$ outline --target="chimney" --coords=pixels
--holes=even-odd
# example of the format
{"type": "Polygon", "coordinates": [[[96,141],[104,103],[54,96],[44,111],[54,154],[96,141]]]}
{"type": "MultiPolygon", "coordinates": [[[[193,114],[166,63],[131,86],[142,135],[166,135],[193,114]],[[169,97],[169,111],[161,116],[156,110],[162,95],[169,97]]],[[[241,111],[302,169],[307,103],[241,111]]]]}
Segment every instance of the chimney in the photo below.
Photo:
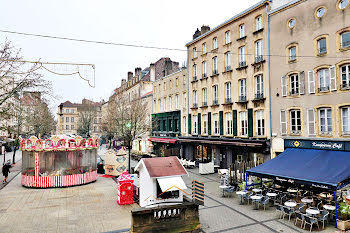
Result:
{"type": "Polygon", "coordinates": [[[135,77],[139,77],[141,74],[141,69],[142,68],[138,67],[136,68],[135,69],[135,77]]]}
{"type": "Polygon", "coordinates": [[[150,66],[150,81],[153,82],[155,81],[155,64],[151,63],[150,66]]]}
{"type": "Polygon", "coordinates": [[[121,82],[121,86],[125,85],[126,83],[126,79],[122,79],[121,82]]]}
{"type": "Polygon", "coordinates": [[[128,75],[128,79],[126,80],[130,81],[133,77],[133,72],[130,72],[129,70],[128,75]]]}
{"type": "Polygon", "coordinates": [[[201,33],[198,28],[197,29],[193,35],[193,40],[200,36],[201,34],[201,33]]]}
{"type": "Polygon", "coordinates": [[[208,25],[204,25],[201,27],[201,31],[200,34],[202,35],[209,31],[210,31],[210,27],[208,25]]]}

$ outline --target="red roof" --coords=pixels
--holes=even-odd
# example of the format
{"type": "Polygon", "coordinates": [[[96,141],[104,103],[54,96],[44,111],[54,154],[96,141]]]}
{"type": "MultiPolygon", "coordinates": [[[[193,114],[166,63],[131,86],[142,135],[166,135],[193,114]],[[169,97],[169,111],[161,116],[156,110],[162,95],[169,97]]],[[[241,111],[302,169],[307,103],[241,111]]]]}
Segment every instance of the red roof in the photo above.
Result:
{"type": "Polygon", "coordinates": [[[174,144],[177,140],[176,139],[164,138],[149,138],[149,141],[153,142],[168,143],[174,144]]]}
{"type": "Polygon", "coordinates": [[[144,158],[142,159],[151,178],[152,177],[176,176],[187,175],[187,173],[183,166],[180,163],[177,157],[176,156],[173,156],[169,157],[164,157],[148,158],[144,158]]]}

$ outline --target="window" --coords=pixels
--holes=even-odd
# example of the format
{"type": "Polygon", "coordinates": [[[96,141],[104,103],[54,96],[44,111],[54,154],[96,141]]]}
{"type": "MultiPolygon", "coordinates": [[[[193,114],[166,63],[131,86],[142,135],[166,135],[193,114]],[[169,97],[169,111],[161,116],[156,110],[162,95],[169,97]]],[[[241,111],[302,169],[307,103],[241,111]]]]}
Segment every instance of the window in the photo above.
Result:
{"type": "Polygon", "coordinates": [[[256,19],[256,31],[260,30],[261,28],[262,30],[262,16],[258,16],[256,19]]]}
{"type": "Polygon", "coordinates": [[[230,52],[226,52],[225,55],[225,71],[227,71],[231,70],[231,56],[230,52]]]}
{"type": "Polygon", "coordinates": [[[323,108],[319,109],[319,133],[322,134],[331,134],[332,132],[332,112],[331,108],[323,108]]]}
{"type": "Polygon", "coordinates": [[[193,48],[193,58],[197,58],[197,52],[196,48],[197,47],[193,48]]]}
{"type": "Polygon", "coordinates": [[[350,106],[345,107],[341,108],[341,122],[342,128],[341,126],[342,131],[342,135],[350,135],[350,106]]]}
{"type": "Polygon", "coordinates": [[[69,122],[69,117],[66,117],[66,122],[69,122]]]}
{"type": "Polygon", "coordinates": [[[325,91],[329,91],[329,69],[321,69],[318,71],[319,85],[319,91],[321,92],[325,91]]]}
{"type": "Polygon", "coordinates": [[[198,117],[199,116],[195,115],[193,117],[193,133],[195,134],[199,133],[197,131],[198,117]]]}
{"type": "Polygon", "coordinates": [[[218,85],[214,85],[213,88],[213,105],[217,105],[218,103],[218,85]]]}
{"type": "Polygon", "coordinates": [[[74,130],[74,125],[71,125],[71,130],[74,130]]]}
{"type": "Polygon", "coordinates": [[[172,96],[169,96],[169,110],[172,110],[173,103],[172,102],[172,96]]]}
{"type": "Polygon", "coordinates": [[[176,94],[175,99],[175,103],[176,109],[179,109],[179,96],[180,95],[176,94]]]}
{"type": "Polygon", "coordinates": [[[205,54],[207,53],[206,48],[206,43],[203,43],[202,46],[202,53],[205,54]]]}
{"type": "Polygon", "coordinates": [[[162,111],[162,106],[161,99],[158,100],[159,106],[159,112],[162,111]]]}
{"type": "Polygon", "coordinates": [[[186,116],[183,116],[183,127],[184,131],[182,132],[187,133],[187,129],[186,124],[187,126],[186,116]]]}
{"type": "Polygon", "coordinates": [[[293,46],[289,48],[289,61],[295,61],[296,59],[296,46],[293,46]]]}
{"type": "Polygon", "coordinates": [[[183,95],[183,102],[184,100],[183,105],[185,107],[187,103],[187,94],[186,91],[183,95]]]}
{"type": "Polygon", "coordinates": [[[74,113],[76,111],[73,109],[71,109],[71,113],[74,113]]]}
{"type": "Polygon", "coordinates": [[[74,122],[74,117],[71,117],[71,122],[74,122]]]}
{"type": "Polygon", "coordinates": [[[195,63],[193,66],[193,81],[196,81],[197,79],[197,66],[195,63]]]}
{"type": "Polygon", "coordinates": [[[259,40],[255,42],[256,52],[256,57],[255,62],[261,62],[263,59],[263,44],[262,40],[259,40]]]}
{"type": "Polygon", "coordinates": [[[350,87],[350,64],[346,64],[348,65],[344,65],[340,67],[341,73],[341,88],[344,89],[349,89],[350,87]]]}
{"type": "Polygon", "coordinates": [[[263,83],[263,76],[262,74],[255,76],[256,86],[256,94],[255,99],[260,99],[264,98],[263,83]]]}
{"type": "Polygon", "coordinates": [[[242,79],[240,80],[239,81],[239,99],[241,102],[245,102],[246,100],[246,79],[242,79]]]}
{"type": "Polygon", "coordinates": [[[290,95],[294,95],[299,94],[299,79],[298,74],[293,74],[289,76],[290,80],[290,95]]]}
{"type": "Polygon", "coordinates": [[[193,90],[193,107],[197,107],[197,91],[195,90],[193,90]]]}
{"type": "Polygon", "coordinates": [[[344,32],[340,35],[341,39],[341,48],[349,48],[350,46],[350,32],[348,31],[346,32],[344,32]]]}
{"type": "Polygon", "coordinates": [[[301,132],[301,111],[299,110],[291,110],[290,113],[290,118],[291,122],[290,124],[291,130],[291,134],[300,134],[301,132]]]}
{"type": "Polygon", "coordinates": [[[285,110],[281,110],[280,113],[280,123],[281,135],[286,135],[287,133],[287,119],[286,112],[285,110]]]}
{"type": "Polygon", "coordinates": [[[226,31],[228,32],[225,32],[225,44],[227,44],[231,42],[231,40],[230,31],[226,31]]]}
{"type": "Polygon", "coordinates": [[[227,82],[226,84],[225,82],[225,92],[226,96],[225,103],[230,103],[232,102],[231,95],[231,82],[227,82]]]}
{"type": "Polygon", "coordinates": [[[213,114],[214,126],[214,134],[217,135],[219,134],[219,116],[216,112],[216,114],[213,114]]]}
{"type": "Polygon", "coordinates": [[[213,38],[213,49],[217,49],[217,38],[215,38],[217,37],[213,38]]]}
{"type": "Polygon", "coordinates": [[[69,130],[69,125],[66,125],[66,130],[69,130]]]}
{"type": "Polygon", "coordinates": [[[208,115],[206,114],[205,114],[202,116],[203,120],[203,134],[207,134],[208,115]]]}
{"type": "Polygon", "coordinates": [[[206,78],[207,76],[207,65],[206,61],[203,61],[202,64],[202,74],[203,78],[206,78]]]}
{"type": "Polygon", "coordinates": [[[292,29],[292,27],[293,29],[296,23],[296,20],[294,19],[290,19],[288,22],[288,27],[292,29]]]}
{"type": "Polygon", "coordinates": [[[325,54],[327,53],[326,38],[322,38],[317,41],[318,53],[320,55],[325,54]]]}
{"type": "Polygon", "coordinates": [[[163,107],[164,109],[162,110],[166,111],[167,107],[167,100],[165,96],[164,99],[164,103],[163,107]]]}
{"type": "Polygon", "coordinates": [[[256,111],[256,135],[259,136],[263,136],[265,135],[264,128],[264,110],[260,110],[256,111]]]}
{"type": "Polygon", "coordinates": [[[239,48],[239,67],[247,66],[246,65],[246,48],[247,47],[243,46],[239,48]]]}
{"type": "Polygon", "coordinates": [[[66,109],[66,113],[69,113],[69,109],[66,109]]]}
{"type": "Polygon", "coordinates": [[[239,37],[241,38],[245,37],[245,25],[243,24],[242,23],[239,27],[239,37]]]}
{"type": "Polygon", "coordinates": [[[247,116],[247,112],[240,112],[240,118],[241,136],[247,136],[248,134],[248,125],[247,116]]]}
{"type": "Polygon", "coordinates": [[[232,115],[229,111],[229,113],[225,113],[226,125],[226,134],[228,135],[232,135],[233,131],[233,122],[232,115]]]}
{"type": "Polygon", "coordinates": [[[212,61],[213,59],[213,75],[217,74],[218,73],[217,64],[217,57],[213,57],[212,61]]]}
{"type": "Polygon", "coordinates": [[[345,9],[346,8],[348,4],[348,0],[340,0],[338,4],[338,7],[341,9],[345,9]]]}
{"type": "Polygon", "coordinates": [[[323,7],[321,7],[317,9],[316,12],[316,16],[319,18],[323,17],[326,12],[326,9],[323,7]]]}
{"type": "Polygon", "coordinates": [[[203,88],[202,91],[203,105],[203,106],[207,106],[207,88],[203,88]]]}

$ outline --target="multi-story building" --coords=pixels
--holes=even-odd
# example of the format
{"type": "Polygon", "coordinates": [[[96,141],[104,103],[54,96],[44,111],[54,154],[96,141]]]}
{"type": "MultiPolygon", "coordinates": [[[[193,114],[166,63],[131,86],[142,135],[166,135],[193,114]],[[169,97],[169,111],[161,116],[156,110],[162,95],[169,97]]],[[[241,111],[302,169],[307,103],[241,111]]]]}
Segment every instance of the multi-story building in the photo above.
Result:
{"type": "Polygon", "coordinates": [[[185,131],[187,113],[186,109],[187,102],[186,69],[182,67],[182,69],[159,79],[153,82],[152,123],[154,123],[151,140],[153,144],[153,152],[159,156],[165,155],[166,156],[178,156],[180,153],[180,145],[177,141],[177,137],[181,136],[181,131],[185,131]]]}
{"type": "Polygon", "coordinates": [[[341,0],[312,0],[310,1],[284,1],[284,5],[280,6],[272,4],[273,9],[269,12],[270,22],[271,86],[272,114],[272,131],[273,135],[272,146],[272,153],[274,157],[289,147],[293,147],[313,149],[350,150],[349,138],[350,134],[350,10],[349,1],[341,0]]]}
{"type": "Polygon", "coordinates": [[[269,1],[263,0],[221,24],[210,30],[207,26],[202,26],[201,31],[197,30],[193,36],[193,40],[186,44],[188,51],[188,77],[189,81],[188,96],[189,106],[187,118],[188,124],[188,135],[179,139],[182,145],[182,153],[189,159],[201,162],[214,161],[216,165],[225,168],[235,161],[253,161],[258,164],[270,159],[269,138],[269,101],[267,80],[268,74],[267,58],[268,44],[267,16],[269,1]]]}
{"type": "Polygon", "coordinates": [[[61,134],[78,135],[78,131],[80,122],[80,118],[84,117],[85,115],[90,114],[93,116],[93,121],[91,124],[91,129],[89,133],[92,136],[101,136],[101,124],[102,116],[101,105],[100,103],[91,101],[87,99],[83,99],[81,103],[73,103],[69,101],[62,103],[58,106],[58,113],[57,126],[56,128],[57,134],[61,134]]]}

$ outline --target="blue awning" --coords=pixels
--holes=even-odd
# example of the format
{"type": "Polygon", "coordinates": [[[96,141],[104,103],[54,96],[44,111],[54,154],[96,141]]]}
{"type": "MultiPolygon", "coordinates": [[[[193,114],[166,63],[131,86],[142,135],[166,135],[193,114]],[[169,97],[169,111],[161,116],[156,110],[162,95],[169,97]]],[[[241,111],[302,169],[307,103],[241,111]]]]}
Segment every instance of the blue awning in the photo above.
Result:
{"type": "Polygon", "coordinates": [[[350,177],[350,152],[341,151],[319,150],[309,149],[289,148],[275,158],[247,171],[247,175],[250,175],[269,178],[294,183],[301,183],[317,187],[335,189],[344,183],[349,181],[350,177]]]}

